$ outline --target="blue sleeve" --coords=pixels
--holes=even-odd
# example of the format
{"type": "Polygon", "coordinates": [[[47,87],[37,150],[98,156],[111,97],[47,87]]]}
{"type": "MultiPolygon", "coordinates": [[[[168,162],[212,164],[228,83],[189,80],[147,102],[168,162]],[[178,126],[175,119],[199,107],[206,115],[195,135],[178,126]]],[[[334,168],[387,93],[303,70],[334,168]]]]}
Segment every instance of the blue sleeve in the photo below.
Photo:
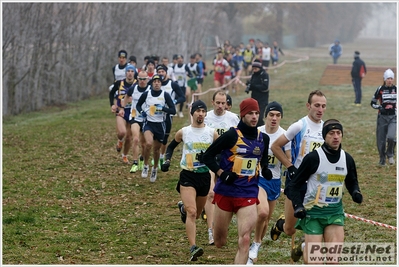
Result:
{"type": "Polygon", "coordinates": [[[198,69],[198,77],[202,77],[203,73],[203,71],[204,67],[202,61],[200,61],[200,63],[199,61],[197,65],[198,69]]]}

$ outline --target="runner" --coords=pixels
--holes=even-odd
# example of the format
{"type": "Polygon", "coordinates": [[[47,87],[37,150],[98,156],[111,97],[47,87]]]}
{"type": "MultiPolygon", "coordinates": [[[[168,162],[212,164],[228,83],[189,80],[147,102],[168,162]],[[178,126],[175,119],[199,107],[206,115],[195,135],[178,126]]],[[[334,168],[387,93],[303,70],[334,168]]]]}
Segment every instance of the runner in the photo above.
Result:
{"type": "Polygon", "coordinates": [[[153,154],[154,164],[151,171],[150,182],[155,182],[157,178],[158,164],[160,152],[160,148],[164,139],[165,133],[165,122],[164,122],[166,114],[176,114],[175,106],[171,97],[168,93],[163,91],[161,88],[163,77],[157,74],[155,74],[152,79],[152,86],[151,90],[144,92],[139,99],[136,106],[137,113],[145,118],[145,121],[143,125],[143,129],[145,141],[145,149],[143,150],[144,164],[141,176],[145,179],[148,175],[149,167],[149,160],[151,152],[151,147],[153,150],[153,154]]]}
{"type": "Polygon", "coordinates": [[[120,152],[123,147],[122,158],[123,162],[127,164],[130,163],[127,156],[131,145],[131,131],[129,121],[130,107],[130,103],[124,108],[122,101],[130,87],[132,87],[135,82],[134,76],[135,74],[135,68],[131,65],[127,65],[125,69],[126,74],[126,78],[122,80],[116,81],[112,87],[112,89],[109,93],[109,99],[111,107],[111,112],[116,115],[116,123],[117,135],[118,141],[116,147],[116,151],[120,152]]]}
{"type": "Polygon", "coordinates": [[[236,264],[245,264],[248,259],[251,232],[255,228],[256,222],[256,204],[259,204],[258,195],[258,184],[260,169],[261,167],[263,176],[270,179],[272,175],[268,167],[268,155],[269,137],[257,129],[256,125],[259,118],[259,108],[258,103],[255,99],[247,98],[240,103],[240,115],[241,119],[239,123],[236,127],[232,127],[209,146],[203,157],[203,161],[218,178],[214,190],[215,194],[214,201],[215,206],[213,226],[214,239],[216,247],[220,248],[227,243],[228,229],[233,216],[235,213],[237,218],[238,242],[238,248],[234,262],[236,264]],[[216,157],[220,152],[220,164],[217,162],[216,157]]]}
{"type": "Polygon", "coordinates": [[[162,171],[168,171],[173,152],[179,143],[183,142],[183,147],[180,165],[182,169],[176,189],[180,193],[182,201],[179,201],[178,205],[182,220],[186,227],[186,231],[190,247],[190,261],[197,261],[197,258],[203,254],[203,248],[196,246],[196,219],[198,219],[205,204],[210,185],[210,175],[209,170],[202,161],[201,157],[203,153],[218,136],[217,132],[213,129],[205,125],[204,120],[207,114],[207,109],[206,105],[203,101],[199,100],[192,104],[191,110],[192,120],[192,124],[177,131],[176,135],[167,148],[166,159],[162,167],[162,171]]]}
{"type": "MultiPolygon", "coordinates": [[[[304,156],[322,145],[324,141],[322,137],[322,127],[323,123],[322,118],[327,106],[327,101],[325,95],[319,90],[314,90],[309,94],[306,106],[308,110],[308,115],[289,126],[286,132],[276,139],[272,144],[271,149],[274,155],[287,169],[284,194],[287,196],[285,200],[284,209],[284,214],[281,215],[273,226],[270,232],[271,238],[272,240],[276,241],[282,232],[290,236],[295,235],[295,225],[297,220],[294,216],[294,211],[292,207],[292,203],[289,197],[289,191],[288,186],[290,182],[295,176],[304,156]],[[287,159],[285,154],[282,148],[290,141],[292,142],[291,149],[292,160],[287,159]]],[[[306,186],[304,186],[301,191],[303,195],[306,190],[306,186]]],[[[300,257],[298,258],[293,258],[294,261],[298,261],[300,257]]]]}
{"type": "MultiPolygon", "coordinates": [[[[246,265],[251,265],[257,261],[259,248],[266,233],[269,222],[271,218],[278,198],[279,198],[281,190],[281,177],[283,172],[281,163],[273,154],[270,148],[272,143],[285,131],[280,125],[281,120],[283,117],[283,110],[281,105],[273,100],[266,108],[265,119],[265,125],[257,127],[260,131],[267,134],[270,139],[268,154],[268,167],[272,172],[273,175],[271,180],[267,180],[261,175],[258,183],[259,189],[258,198],[260,203],[257,207],[258,217],[255,229],[254,240],[249,251],[249,257],[246,265]]],[[[287,159],[291,159],[291,142],[288,142],[284,147],[285,154],[287,159]]]]}
{"type": "MultiPolygon", "coordinates": [[[[219,90],[214,93],[212,99],[213,110],[208,111],[205,120],[205,124],[210,127],[215,129],[220,136],[227,131],[230,127],[237,126],[240,120],[237,115],[231,112],[226,110],[227,96],[224,90],[219,90]]],[[[214,191],[213,191],[215,184],[215,174],[211,171],[211,184],[204,210],[205,210],[208,228],[208,232],[209,244],[213,244],[214,242],[212,228],[213,222],[214,206],[213,202],[214,198],[214,191]]]]}

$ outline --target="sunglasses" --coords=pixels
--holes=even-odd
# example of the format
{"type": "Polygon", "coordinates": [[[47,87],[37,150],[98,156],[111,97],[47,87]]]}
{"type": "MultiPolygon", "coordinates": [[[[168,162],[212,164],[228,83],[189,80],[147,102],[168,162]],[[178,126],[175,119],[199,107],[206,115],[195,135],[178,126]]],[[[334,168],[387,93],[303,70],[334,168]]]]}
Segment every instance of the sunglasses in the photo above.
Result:
{"type": "Polygon", "coordinates": [[[144,80],[148,79],[148,77],[144,77],[144,78],[139,77],[138,79],[140,80],[144,80]]]}

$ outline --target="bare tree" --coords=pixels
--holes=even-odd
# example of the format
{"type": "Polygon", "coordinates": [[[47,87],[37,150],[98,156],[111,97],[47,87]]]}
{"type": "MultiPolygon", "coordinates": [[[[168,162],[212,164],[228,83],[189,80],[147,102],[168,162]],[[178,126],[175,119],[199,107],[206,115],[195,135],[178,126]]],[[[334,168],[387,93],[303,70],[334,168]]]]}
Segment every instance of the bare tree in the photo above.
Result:
{"type": "Polygon", "coordinates": [[[73,2],[13,3],[3,3],[3,116],[36,110],[48,105],[56,105],[87,98],[94,95],[107,94],[109,85],[114,81],[111,70],[117,60],[117,52],[121,49],[127,50],[129,55],[135,55],[140,66],[145,55],[170,56],[177,53],[187,56],[198,51],[207,55],[207,40],[217,35],[222,39],[228,39],[235,43],[240,42],[243,29],[243,17],[254,14],[258,19],[256,26],[260,32],[264,32],[281,42],[284,31],[296,33],[298,46],[314,46],[321,42],[340,36],[341,40],[349,41],[354,39],[364,26],[364,22],[372,5],[364,3],[253,3],[191,3],[187,2],[167,3],[115,3],[73,2]]]}

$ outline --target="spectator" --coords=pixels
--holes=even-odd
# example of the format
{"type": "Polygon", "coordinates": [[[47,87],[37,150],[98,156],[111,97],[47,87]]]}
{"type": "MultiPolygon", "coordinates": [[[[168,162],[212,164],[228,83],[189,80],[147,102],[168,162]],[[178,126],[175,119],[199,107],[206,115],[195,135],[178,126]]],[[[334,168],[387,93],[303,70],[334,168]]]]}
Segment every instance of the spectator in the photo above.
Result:
{"type": "Polygon", "coordinates": [[[362,78],[364,78],[367,72],[366,66],[363,60],[360,59],[360,52],[356,51],[355,50],[354,59],[354,60],[351,72],[352,82],[354,87],[355,95],[355,100],[354,105],[360,107],[361,105],[362,92],[361,88],[361,84],[362,78]]]}
{"type": "Polygon", "coordinates": [[[379,86],[375,92],[371,101],[371,105],[374,109],[378,109],[376,134],[377,142],[377,146],[380,158],[379,163],[380,166],[385,166],[386,157],[388,157],[388,161],[390,165],[394,165],[394,151],[396,144],[396,136],[397,118],[396,113],[397,105],[396,107],[397,99],[397,88],[393,83],[394,77],[394,73],[391,69],[387,69],[383,74],[384,81],[383,85],[379,86]],[[379,104],[376,102],[379,101],[379,104]]]}
{"type": "Polygon", "coordinates": [[[330,45],[329,49],[329,53],[332,57],[333,59],[333,63],[336,64],[339,57],[341,56],[342,52],[342,47],[339,40],[335,40],[335,42],[334,43],[330,45]]]}
{"type": "MultiPolygon", "coordinates": [[[[256,59],[252,65],[253,73],[249,82],[247,82],[247,89],[245,90],[248,94],[251,90],[251,97],[257,100],[260,108],[260,113],[262,118],[264,117],[265,110],[268,103],[269,93],[269,74],[263,69],[261,61],[256,59]]],[[[258,126],[264,125],[263,119],[258,121],[258,126]]]]}

